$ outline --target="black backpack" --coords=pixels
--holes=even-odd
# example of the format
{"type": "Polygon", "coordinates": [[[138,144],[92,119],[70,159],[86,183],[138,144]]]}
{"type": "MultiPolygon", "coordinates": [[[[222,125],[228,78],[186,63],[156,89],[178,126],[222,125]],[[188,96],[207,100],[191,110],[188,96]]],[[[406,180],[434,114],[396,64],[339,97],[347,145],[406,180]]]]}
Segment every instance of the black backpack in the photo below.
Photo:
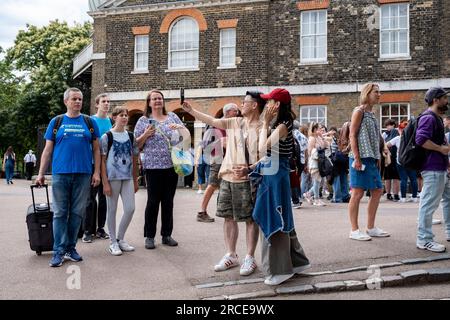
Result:
{"type": "Polygon", "coordinates": [[[317,150],[318,156],[318,160],[319,172],[321,177],[325,177],[331,175],[333,171],[333,165],[331,161],[325,154],[325,149],[319,149],[317,150]]]}
{"type": "MultiPolygon", "coordinates": [[[[92,121],[92,120],[88,115],[82,114],[84,120],[91,134],[91,142],[95,140],[94,131],[95,131],[94,128],[92,121]]],[[[62,123],[63,117],[64,119],[64,114],[56,116],[53,131],[53,141],[55,141],[57,132],[59,129],[62,123]]]]}
{"type": "MultiPolygon", "coordinates": [[[[399,157],[398,161],[404,168],[414,170],[421,170],[427,159],[429,151],[416,144],[416,135],[418,124],[420,119],[424,114],[420,114],[417,118],[411,119],[409,123],[402,133],[399,150],[399,157]]],[[[439,140],[435,131],[433,134],[432,139],[435,143],[439,140]]],[[[439,126],[440,119],[432,112],[431,113],[437,121],[439,126]]]]}
{"type": "Polygon", "coordinates": [[[301,163],[300,154],[301,150],[300,145],[298,141],[294,136],[293,139],[293,146],[292,153],[290,159],[290,169],[292,170],[296,170],[301,173],[301,172],[303,169],[303,164],[301,163]]]}

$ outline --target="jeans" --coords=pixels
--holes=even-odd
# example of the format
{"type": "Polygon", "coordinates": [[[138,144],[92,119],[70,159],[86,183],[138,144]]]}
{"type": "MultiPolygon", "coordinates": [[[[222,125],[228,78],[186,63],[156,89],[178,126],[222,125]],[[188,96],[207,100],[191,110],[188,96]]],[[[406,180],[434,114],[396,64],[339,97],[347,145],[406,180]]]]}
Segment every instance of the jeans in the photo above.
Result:
{"type": "Polygon", "coordinates": [[[299,199],[299,188],[291,188],[291,197],[293,204],[299,204],[300,200],[299,199]]]}
{"type": "Polygon", "coordinates": [[[311,177],[309,173],[303,172],[302,171],[301,178],[301,198],[303,198],[303,194],[307,192],[311,187],[311,177]]]}
{"type": "Polygon", "coordinates": [[[413,170],[407,169],[397,163],[397,169],[400,176],[401,181],[400,184],[401,192],[401,196],[402,198],[406,198],[407,189],[408,177],[411,183],[412,195],[413,198],[417,198],[418,187],[417,180],[417,174],[415,170],[413,170]]]}
{"type": "Polygon", "coordinates": [[[91,174],[53,174],[52,181],[53,207],[54,211],[53,223],[54,243],[53,249],[54,253],[63,254],[68,251],[74,249],[76,245],[78,232],[86,209],[86,203],[89,197],[91,174]]]}
{"type": "Polygon", "coordinates": [[[313,194],[313,198],[315,199],[319,199],[320,197],[320,187],[322,180],[323,179],[317,180],[312,178],[313,182],[311,183],[313,183],[312,188],[308,191],[313,194]]]}
{"type": "Polygon", "coordinates": [[[11,165],[7,163],[5,166],[5,177],[7,182],[11,181],[13,177],[14,171],[14,165],[11,165]]]}
{"type": "Polygon", "coordinates": [[[348,199],[350,197],[349,192],[348,178],[348,174],[345,172],[341,172],[338,176],[334,177],[333,184],[334,198],[334,202],[339,203],[343,202],[343,201],[348,199]]]}
{"type": "Polygon", "coordinates": [[[422,174],[423,182],[423,186],[421,194],[419,210],[419,221],[417,235],[417,243],[424,244],[434,239],[434,235],[432,231],[432,220],[433,214],[439,206],[442,200],[443,218],[444,216],[445,226],[447,237],[450,237],[450,180],[446,171],[423,171],[422,174]]]}

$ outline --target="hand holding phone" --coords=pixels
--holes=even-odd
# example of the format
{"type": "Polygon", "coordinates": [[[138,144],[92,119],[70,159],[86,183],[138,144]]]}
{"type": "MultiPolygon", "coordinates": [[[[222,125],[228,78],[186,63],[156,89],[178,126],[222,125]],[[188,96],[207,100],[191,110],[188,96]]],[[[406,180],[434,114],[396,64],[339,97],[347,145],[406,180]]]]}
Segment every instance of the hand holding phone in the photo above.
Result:
{"type": "Polygon", "coordinates": [[[180,105],[183,105],[185,99],[184,92],[184,88],[181,88],[180,91],[180,105]]]}
{"type": "MultiPolygon", "coordinates": [[[[361,164],[361,171],[364,171],[366,166],[364,165],[366,164],[361,164]]],[[[356,161],[353,161],[352,166],[354,169],[355,167],[356,161]]]]}

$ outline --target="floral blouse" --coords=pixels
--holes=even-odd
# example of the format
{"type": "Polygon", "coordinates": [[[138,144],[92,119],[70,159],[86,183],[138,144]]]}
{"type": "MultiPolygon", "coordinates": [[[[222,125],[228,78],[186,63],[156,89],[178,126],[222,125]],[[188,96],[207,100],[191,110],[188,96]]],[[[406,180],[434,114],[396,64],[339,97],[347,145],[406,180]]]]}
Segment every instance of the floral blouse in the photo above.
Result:
{"type": "MultiPolygon", "coordinates": [[[[173,130],[169,128],[170,124],[183,124],[179,118],[175,113],[169,112],[166,121],[158,122],[157,127],[158,128],[154,135],[146,140],[143,149],[143,165],[144,169],[167,169],[173,167],[169,147],[169,143],[168,139],[170,139],[171,146],[179,143],[181,137],[177,130],[173,130]],[[161,135],[161,130],[165,136],[161,135]]],[[[143,115],[138,121],[135,127],[134,133],[136,138],[139,138],[144,132],[149,125],[149,118],[143,115]]]]}

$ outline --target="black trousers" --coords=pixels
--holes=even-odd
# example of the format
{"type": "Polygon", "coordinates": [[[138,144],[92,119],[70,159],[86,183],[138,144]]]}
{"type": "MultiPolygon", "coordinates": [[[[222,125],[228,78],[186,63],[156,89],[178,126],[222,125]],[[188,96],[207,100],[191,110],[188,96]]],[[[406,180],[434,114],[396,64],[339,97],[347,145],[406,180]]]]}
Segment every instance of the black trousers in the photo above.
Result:
{"type": "Polygon", "coordinates": [[[107,211],[106,198],[103,192],[103,186],[101,182],[96,188],[91,186],[90,195],[86,209],[86,214],[84,218],[83,228],[85,233],[95,234],[98,229],[104,228],[106,220],[107,211]],[[97,202],[97,195],[98,197],[98,205],[97,202]]]}
{"type": "Polygon", "coordinates": [[[26,164],[26,168],[27,180],[31,180],[32,178],[33,173],[34,169],[34,163],[32,162],[27,162],[26,164]]]}
{"type": "Polygon", "coordinates": [[[153,238],[155,237],[156,233],[157,222],[160,204],[161,204],[161,237],[171,236],[173,228],[173,201],[175,194],[178,180],[178,176],[172,167],[168,169],[153,169],[145,170],[147,186],[147,194],[148,196],[145,214],[144,237],[153,238]]]}

